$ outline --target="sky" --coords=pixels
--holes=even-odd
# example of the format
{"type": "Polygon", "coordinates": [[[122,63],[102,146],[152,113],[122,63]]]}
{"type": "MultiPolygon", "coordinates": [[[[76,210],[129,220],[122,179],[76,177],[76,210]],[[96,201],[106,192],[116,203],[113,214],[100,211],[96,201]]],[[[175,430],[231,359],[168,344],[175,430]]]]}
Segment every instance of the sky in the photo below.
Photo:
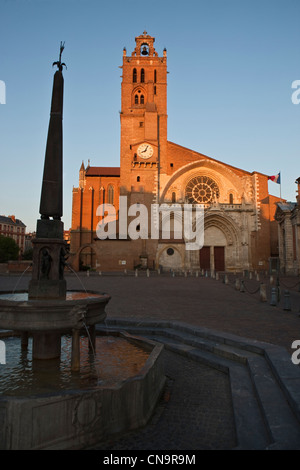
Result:
{"type": "Polygon", "coordinates": [[[125,0],[0,0],[0,165],[0,215],[14,215],[25,223],[28,232],[36,230],[36,221],[39,217],[39,203],[49,120],[53,75],[52,63],[58,60],[60,41],[66,42],[62,58],[67,65],[64,74],[63,156],[64,160],[63,187],[64,225],[66,230],[71,227],[72,188],[78,186],[79,171],[82,161],[93,166],[120,166],[120,146],[121,66],[124,46],[130,56],[135,46],[135,38],[145,31],[155,38],[155,47],[160,57],[167,48],[168,78],[168,140],[249,172],[257,171],[271,176],[281,172],[281,185],[269,181],[269,193],[288,199],[294,201],[296,197],[295,179],[300,176],[299,159],[300,105],[292,102],[293,82],[300,79],[300,0],[155,0],[147,1],[125,0]],[[2,96],[5,87],[5,104],[2,96]]]}

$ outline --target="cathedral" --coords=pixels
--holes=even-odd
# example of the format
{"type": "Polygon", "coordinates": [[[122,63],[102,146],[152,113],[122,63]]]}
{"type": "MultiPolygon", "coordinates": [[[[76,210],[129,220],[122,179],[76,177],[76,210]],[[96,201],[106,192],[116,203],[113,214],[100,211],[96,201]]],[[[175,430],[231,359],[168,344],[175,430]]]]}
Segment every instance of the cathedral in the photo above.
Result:
{"type": "Polygon", "coordinates": [[[269,270],[270,258],[278,257],[278,232],[275,218],[276,204],[280,200],[268,193],[268,176],[257,171],[250,172],[232,166],[167,140],[167,52],[165,48],[160,56],[154,46],[155,38],[145,33],[135,38],[135,47],[130,56],[124,47],[122,71],[120,126],[120,167],[99,167],[82,164],[79,173],[79,185],[73,188],[72,224],[70,235],[70,260],[75,270],[90,269],[101,271],[114,271],[140,269],[233,271],[252,270],[269,270]],[[203,210],[203,240],[198,249],[188,249],[182,227],[182,209],[188,205],[192,209],[202,206],[203,210]],[[152,237],[150,231],[152,205],[159,207],[165,205],[171,208],[168,219],[164,220],[163,213],[158,212],[158,237],[152,237]],[[116,229],[112,235],[100,239],[98,230],[107,222],[108,207],[114,207],[114,212],[106,225],[112,224],[116,229]],[[130,212],[130,208],[148,208],[149,224],[142,228],[136,213],[130,212]],[[126,207],[125,225],[135,224],[136,237],[130,237],[124,226],[124,216],[121,225],[120,212],[126,207]],[[169,227],[169,237],[164,236],[164,223],[169,227]]]}

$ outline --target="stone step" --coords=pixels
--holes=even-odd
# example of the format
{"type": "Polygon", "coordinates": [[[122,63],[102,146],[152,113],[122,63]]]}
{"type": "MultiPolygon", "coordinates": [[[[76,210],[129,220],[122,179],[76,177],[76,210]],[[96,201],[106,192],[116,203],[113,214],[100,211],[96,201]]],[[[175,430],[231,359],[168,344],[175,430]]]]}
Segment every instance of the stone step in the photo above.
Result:
{"type": "Polygon", "coordinates": [[[300,406],[299,387],[300,375],[295,374],[295,368],[291,366],[289,358],[284,357],[284,351],[276,346],[260,343],[231,335],[202,328],[195,328],[179,322],[136,321],[111,319],[106,321],[106,329],[124,329],[130,334],[143,336],[156,341],[164,343],[165,347],[170,350],[207,365],[225,373],[229,374],[238,444],[238,448],[245,449],[300,449],[300,406]]]}

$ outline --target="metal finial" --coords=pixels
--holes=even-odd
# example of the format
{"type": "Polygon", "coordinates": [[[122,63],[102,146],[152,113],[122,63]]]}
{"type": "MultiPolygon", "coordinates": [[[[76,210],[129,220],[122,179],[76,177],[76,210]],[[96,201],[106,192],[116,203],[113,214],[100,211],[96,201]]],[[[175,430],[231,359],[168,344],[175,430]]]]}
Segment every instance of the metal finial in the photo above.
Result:
{"type": "Polygon", "coordinates": [[[53,62],[52,66],[57,65],[58,69],[61,71],[63,70],[63,66],[65,66],[67,68],[66,64],[61,62],[61,56],[63,51],[65,47],[65,42],[60,42],[60,49],[59,60],[55,62],[53,62]]]}

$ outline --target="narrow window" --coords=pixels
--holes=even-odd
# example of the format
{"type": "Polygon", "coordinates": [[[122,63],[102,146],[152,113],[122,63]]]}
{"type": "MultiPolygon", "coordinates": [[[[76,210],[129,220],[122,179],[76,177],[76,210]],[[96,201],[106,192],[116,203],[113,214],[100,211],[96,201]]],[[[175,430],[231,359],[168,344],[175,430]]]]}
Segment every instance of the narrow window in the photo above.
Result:
{"type": "Polygon", "coordinates": [[[134,67],[133,72],[133,83],[136,83],[137,81],[137,71],[134,67]]]}
{"type": "Polygon", "coordinates": [[[173,168],[173,163],[170,163],[170,167],[173,168]]]}
{"type": "Polygon", "coordinates": [[[154,95],[156,95],[156,86],[154,86],[154,95]]]}
{"type": "Polygon", "coordinates": [[[141,70],[141,80],[140,80],[143,84],[145,81],[145,72],[143,68],[141,70]]]}
{"type": "Polygon", "coordinates": [[[140,182],[140,176],[137,176],[137,182],[140,182]]]}
{"type": "Polygon", "coordinates": [[[108,198],[108,204],[112,204],[113,206],[114,200],[114,189],[113,185],[110,184],[108,187],[108,195],[107,200],[108,198]]]}
{"type": "Polygon", "coordinates": [[[135,95],[135,104],[138,104],[139,102],[138,95],[135,95]]]}
{"type": "Polygon", "coordinates": [[[154,83],[158,82],[157,81],[157,72],[155,68],[154,73],[154,83]]]}
{"type": "Polygon", "coordinates": [[[172,192],[172,203],[175,203],[176,201],[176,193],[174,192],[172,192]]]}
{"type": "Polygon", "coordinates": [[[141,95],[140,98],[140,104],[144,104],[144,95],[141,95]]]}
{"type": "Polygon", "coordinates": [[[229,195],[229,204],[233,204],[233,195],[231,192],[229,195]]]}

